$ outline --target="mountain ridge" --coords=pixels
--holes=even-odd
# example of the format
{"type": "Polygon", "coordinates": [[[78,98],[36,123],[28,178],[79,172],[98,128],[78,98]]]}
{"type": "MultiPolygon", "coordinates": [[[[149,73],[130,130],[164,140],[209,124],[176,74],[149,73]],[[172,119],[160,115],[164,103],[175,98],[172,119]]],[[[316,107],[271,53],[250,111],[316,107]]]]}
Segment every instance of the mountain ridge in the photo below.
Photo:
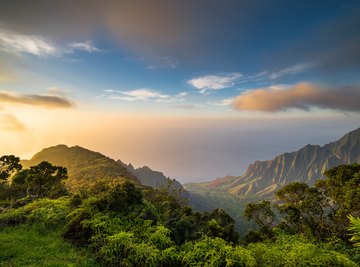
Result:
{"type": "Polygon", "coordinates": [[[154,188],[163,187],[169,187],[170,190],[184,190],[184,189],[181,183],[174,179],[172,179],[164,175],[162,172],[153,170],[150,167],[146,166],[136,168],[135,169],[131,163],[127,164],[123,163],[121,160],[117,160],[118,163],[123,166],[131,173],[138,178],[140,182],[144,185],[146,185],[154,188]]]}
{"type": "Polygon", "coordinates": [[[29,160],[22,160],[21,162],[24,168],[26,168],[38,164],[43,161],[47,161],[55,165],[59,165],[67,168],[69,177],[67,180],[67,184],[70,189],[75,189],[83,185],[88,184],[95,183],[96,180],[113,180],[126,179],[136,183],[140,183],[146,186],[155,187],[166,187],[168,182],[171,182],[170,189],[185,190],[178,181],[166,177],[162,172],[155,171],[146,166],[138,168],[134,168],[131,164],[127,165],[120,160],[117,161],[98,152],[87,149],[77,145],[71,147],[61,144],[43,149],[37,153],[29,160]]]}
{"type": "Polygon", "coordinates": [[[330,168],[342,164],[348,164],[360,162],[360,127],[346,134],[338,140],[329,143],[323,146],[309,144],[296,151],[284,153],[276,156],[272,160],[256,161],[250,164],[243,176],[228,176],[204,183],[186,184],[185,188],[190,191],[200,188],[228,192],[234,195],[247,195],[270,196],[278,189],[287,184],[294,181],[305,182],[311,185],[317,180],[324,178],[324,172],[330,168]]]}

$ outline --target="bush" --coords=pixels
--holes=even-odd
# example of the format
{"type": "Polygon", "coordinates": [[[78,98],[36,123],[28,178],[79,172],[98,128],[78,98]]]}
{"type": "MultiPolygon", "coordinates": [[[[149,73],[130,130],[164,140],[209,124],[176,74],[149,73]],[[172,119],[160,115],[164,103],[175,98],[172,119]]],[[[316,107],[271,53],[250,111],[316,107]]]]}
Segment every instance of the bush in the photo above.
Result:
{"type": "Polygon", "coordinates": [[[205,237],[200,240],[196,242],[189,242],[185,243],[182,247],[182,265],[185,266],[229,266],[256,266],[256,261],[254,257],[252,252],[240,246],[236,246],[234,247],[228,244],[224,240],[220,238],[215,238],[205,237]]]}
{"type": "MultiPolygon", "coordinates": [[[[33,224],[37,224],[42,227],[47,228],[62,225],[65,221],[66,216],[71,212],[70,201],[69,197],[65,197],[57,199],[49,199],[45,198],[36,200],[31,202],[26,205],[16,209],[11,209],[4,212],[0,214],[0,226],[11,226],[27,222],[33,224]]],[[[24,203],[28,202],[25,198],[24,203]]]]}
{"type": "Polygon", "coordinates": [[[257,259],[259,266],[312,266],[357,266],[357,264],[351,261],[346,255],[330,250],[325,249],[320,246],[313,244],[306,240],[298,236],[280,235],[275,242],[249,244],[248,249],[253,252],[257,259]]]}

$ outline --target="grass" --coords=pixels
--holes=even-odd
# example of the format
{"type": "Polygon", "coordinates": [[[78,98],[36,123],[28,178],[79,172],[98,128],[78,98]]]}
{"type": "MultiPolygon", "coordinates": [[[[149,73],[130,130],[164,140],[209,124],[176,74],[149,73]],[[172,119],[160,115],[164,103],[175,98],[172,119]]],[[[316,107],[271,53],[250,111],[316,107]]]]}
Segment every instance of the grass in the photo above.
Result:
{"type": "Polygon", "coordinates": [[[86,251],[74,247],[61,238],[59,230],[48,231],[40,230],[34,226],[24,226],[8,227],[0,230],[0,266],[55,266],[83,266],[87,267],[94,266],[98,266],[91,258],[86,251]]]}

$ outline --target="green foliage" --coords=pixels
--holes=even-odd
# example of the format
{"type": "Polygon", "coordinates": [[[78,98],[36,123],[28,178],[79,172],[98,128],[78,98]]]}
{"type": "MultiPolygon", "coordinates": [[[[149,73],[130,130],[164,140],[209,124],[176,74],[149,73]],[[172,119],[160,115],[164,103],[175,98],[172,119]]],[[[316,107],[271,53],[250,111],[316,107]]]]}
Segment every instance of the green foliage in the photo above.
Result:
{"type": "Polygon", "coordinates": [[[22,169],[22,165],[20,163],[20,158],[13,155],[6,155],[1,157],[0,158],[0,181],[2,180],[6,181],[11,175],[22,169]]]}
{"type": "Polygon", "coordinates": [[[332,211],[331,218],[334,223],[334,228],[333,232],[339,237],[345,240],[348,238],[347,228],[349,225],[348,215],[360,216],[360,164],[354,164],[350,165],[341,165],[333,168],[325,172],[327,179],[316,182],[316,187],[320,189],[326,197],[330,199],[330,207],[332,211]]]}
{"type": "Polygon", "coordinates": [[[223,208],[235,221],[235,230],[241,235],[245,235],[248,231],[253,230],[257,227],[252,221],[248,221],[243,215],[247,204],[253,202],[259,201],[258,197],[252,196],[237,196],[230,194],[227,192],[212,190],[205,189],[201,187],[195,187],[192,185],[186,185],[186,189],[190,191],[191,194],[189,195],[190,203],[193,208],[198,211],[210,211],[216,208],[223,208]]]}
{"type": "Polygon", "coordinates": [[[67,193],[64,182],[67,178],[67,169],[63,167],[58,166],[54,166],[49,163],[44,161],[37,165],[21,171],[14,177],[12,183],[15,185],[21,185],[26,189],[27,195],[34,195],[37,197],[58,197],[63,195],[67,193]]]}
{"type": "Polygon", "coordinates": [[[71,210],[69,197],[65,197],[57,199],[49,199],[45,198],[36,200],[26,205],[16,209],[11,209],[6,212],[0,213],[0,226],[11,226],[27,222],[28,223],[36,224],[43,227],[48,229],[54,227],[61,225],[65,223],[65,218],[71,210]]]}
{"type": "Polygon", "coordinates": [[[356,218],[349,214],[350,226],[348,229],[352,234],[350,241],[354,243],[354,246],[359,247],[360,247],[360,218],[356,218]]]}
{"type": "Polygon", "coordinates": [[[287,185],[276,192],[276,196],[282,203],[278,206],[279,212],[285,215],[285,221],[282,226],[292,232],[306,234],[308,237],[315,238],[319,240],[324,240],[331,235],[330,229],[331,228],[328,215],[329,213],[328,209],[330,204],[329,200],[319,189],[306,185],[308,184],[295,182],[287,185]]]}
{"type": "Polygon", "coordinates": [[[103,155],[97,152],[91,151],[78,146],[70,147],[63,145],[58,145],[58,146],[47,148],[38,153],[29,161],[23,163],[24,167],[28,167],[39,164],[43,161],[47,161],[54,165],[66,167],[68,171],[69,178],[65,181],[69,191],[74,192],[83,186],[89,187],[95,184],[99,180],[103,180],[107,182],[131,180],[132,182],[136,183],[137,179],[122,166],[114,160],[103,155]]]}
{"type": "Polygon", "coordinates": [[[226,266],[256,266],[256,261],[252,253],[246,249],[242,247],[238,246],[234,247],[228,244],[224,240],[220,238],[215,238],[205,237],[200,240],[195,242],[189,242],[185,243],[182,247],[182,266],[226,266]]]}
{"type": "MultiPolygon", "coordinates": [[[[326,238],[336,236],[338,228],[334,227],[345,211],[356,216],[357,207],[350,197],[357,197],[358,178],[357,169],[344,167],[341,172],[345,172],[346,178],[343,182],[348,187],[354,187],[350,196],[340,196],[336,188],[342,185],[326,180],[316,188],[298,183],[291,184],[276,192],[280,202],[278,208],[284,214],[283,223],[271,229],[275,222],[275,216],[270,202],[264,201],[257,204],[249,204],[245,210],[245,215],[256,222],[260,227],[260,232],[250,232],[246,237],[249,242],[258,242],[245,247],[238,245],[238,235],[235,230],[235,222],[229,214],[221,209],[215,209],[210,212],[195,212],[188,206],[181,194],[170,193],[165,189],[153,189],[133,184],[129,182],[101,180],[79,190],[70,196],[59,197],[65,193],[64,182],[67,176],[67,169],[44,162],[25,170],[11,172],[13,183],[1,183],[1,192],[8,197],[3,198],[0,213],[0,259],[4,264],[20,266],[93,266],[94,261],[83,258],[90,252],[101,266],[157,266],[161,267],[184,266],[354,266],[360,261],[358,248],[349,247],[345,239],[338,241],[330,241],[326,238]],[[22,256],[15,245],[23,241],[19,248],[25,250],[25,245],[32,247],[22,256]],[[42,249],[37,242],[46,242],[46,250],[42,249]],[[291,235],[280,233],[280,229],[297,234],[291,235]],[[7,241],[13,232],[14,241],[7,241]],[[26,230],[22,240],[19,234],[26,230]],[[58,255],[54,255],[54,250],[58,250],[58,255]],[[316,239],[319,243],[310,242],[316,239]]],[[[350,216],[351,221],[352,241],[359,243],[359,220],[350,216]]],[[[337,172],[330,177],[341,175],[337,172]]]]}
{"type": "Polygon", "coordinates": [[[271,208],[271,205],[270,201],[262,201],[262,202],[255,204],[257,203],[249,203],[246,207],[246,208],[244,212],[245,217],[249,220],[254,220],[257,225],[261,227],[263,227],[270,228],[275,219],[275,215],[271,208]]]}
{"type": "Polygon", "coordinates": [[[269,266],[273,267],[288,266],[290,267],[297,266],[357,266],[357,264],[349,259],[346,255],[330,250],[325,249],[320,245],[316,245],[311,243],[305,239],[295,235],[279,235],[275,242],[259,243],[250,244],[247,248],[252,252],[253,252],[258,262],[258,266],[269,266]]]}
{"type": "Polygon", "coordinates": [[[275,219],[275,214],[272,209],[270,201],[263,201],[259,203],[251,203],[247,204],[244,212],[244,216],[249,220],[253,220],[258,226],[261,232],[257,233],[255,231],[251,231],[247,234],[245,238],[247,243],[252,242],[257,242],[263,240],[267,238],[272,238],[273,234],[271,230],[272,225],[275,219]]]}

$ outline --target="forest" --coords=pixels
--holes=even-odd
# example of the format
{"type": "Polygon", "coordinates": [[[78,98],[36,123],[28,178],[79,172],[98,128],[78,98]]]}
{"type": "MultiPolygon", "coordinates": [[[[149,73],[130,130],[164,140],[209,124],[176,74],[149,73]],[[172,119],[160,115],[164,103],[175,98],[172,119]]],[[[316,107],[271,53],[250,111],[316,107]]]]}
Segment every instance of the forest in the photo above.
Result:
{"type": "Polygon", "coordinates": [[[302,183],[294,182],[286,185],[275,193],[273,198],[254,203],[247,204],[243,217],[257,224],[257,229],[248,231],[240,236],[234,227],[235,223],[232,217],[222,209],[215,209],[209,212],[199,212],[190,207],[187,199],[179,192],[168,187],[151,188],[126,179],[98,180],[94,183],[88,184],[84,183],[76,189],[70,189],[64,184],[68,176],[67,169],[44,161],[28,168],[23,168],[18,157],[10,155],[0,157],[0,266],[184,266],[360,266],[360,164],[341,165],[325,171],[326,179],[319,180],[312,186],[302,183]]]}

